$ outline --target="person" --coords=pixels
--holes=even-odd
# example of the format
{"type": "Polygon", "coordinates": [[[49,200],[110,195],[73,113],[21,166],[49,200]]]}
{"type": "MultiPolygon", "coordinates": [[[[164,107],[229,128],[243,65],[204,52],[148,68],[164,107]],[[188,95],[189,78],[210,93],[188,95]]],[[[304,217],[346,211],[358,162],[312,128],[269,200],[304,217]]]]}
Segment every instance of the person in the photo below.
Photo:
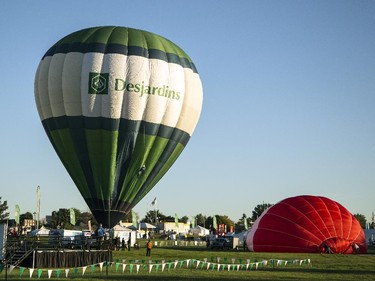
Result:
{"type": "Polygon", "coordinates": [[[131,248],[131,235],[129,235],[128,244],[127,242],[128,250],[129,252],[131,248]]]}
{"type": "Polygon", "coordinates": [[[96,231],[97,241],[98,250],[99,249],[101,249],[105,234],[105,232],[104,227],[103,229],[101,222],[100,224],[96,231]]]}
{"type": "Polygon", "coordinates": [[[360,251],[358,244],[354,243],[352,244],[353,250],[353,251],[355,254],[359,254],[359,249],[360,251]]]}
{"type": "Polygon", "coordinates": [[[150,256],[151,254],[151,250],[153,245],[150,239],[149,239],[146,245],[147,250],[146,252],[146,256],[150,256]]]}
{"type": "Polygon", "coordinates": [[[126,249],[126,245],[125,240],[126,239],[122,238],[121,245],[122,250],[125,250],[126,249]]]}

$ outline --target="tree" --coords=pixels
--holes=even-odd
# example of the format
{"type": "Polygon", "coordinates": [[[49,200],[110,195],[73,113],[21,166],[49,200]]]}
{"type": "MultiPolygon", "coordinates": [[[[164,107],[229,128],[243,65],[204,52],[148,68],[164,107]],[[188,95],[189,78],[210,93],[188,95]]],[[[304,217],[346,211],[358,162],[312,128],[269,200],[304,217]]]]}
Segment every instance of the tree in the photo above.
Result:
{"type": "Polygon", "coordinates": [[[8,207],[6,199],[2,204],[1,202],[1,198],[3,197],[0,197],[0,220],[4,220],[8,218],[9,216],[9,212],[7,212],[8,207]]]}
{"type": "Polygon", "coordinates": [[[166,217],[165,215],[158,210],[151,210],[147,212],[145,216],[141,221],[142,222],[155,223],[161,221],[165,221],[166,217]]]}
{"type": "Polygon", "coordinates": [[[51,228],[71,229],[73,229],[73,227],[70,223],[70,213],[68,209],[62,208],[57,211],[53,211],[52,214],[51,224],[51,228]]]}
{"type": "Polygon", "coordinates": [[[196,221],[195,224],[203,227],[206,227],[206,220],[208,218],[200,213],[195,216],[196,221]]]}
{"type": "Polygon", "coordinates": [[[184,216],[180,218],[179,221],[186,224],[189,220],[188,216],[184,216]]]}
{"type": "Polygon", "coordinates": [[[266,203],[261,203],[263,204],[258,204],[254,209],[252,212],[252,218],[251,216],[252,221],[254,221],[259,217],[260,217],[263,212],[267,209],[272,206],[272,204],[266,203]]]}
{"type": "Polygon", "coordinates": [[[358,214],[354,214],[354,216],[358,221],[361,226],[361,227],[365,229],[366,227],[366,222],[367,224],[366,217],[364,215],[357,213],[358,214]]]}

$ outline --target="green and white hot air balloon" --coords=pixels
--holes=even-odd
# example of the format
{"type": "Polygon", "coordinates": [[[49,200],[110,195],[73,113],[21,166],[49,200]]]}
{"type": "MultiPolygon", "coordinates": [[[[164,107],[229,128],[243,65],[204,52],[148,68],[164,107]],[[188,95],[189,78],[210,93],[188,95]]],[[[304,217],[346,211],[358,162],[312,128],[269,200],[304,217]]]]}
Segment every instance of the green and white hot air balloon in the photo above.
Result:
{"type": "Polygon", "coordinates": [[[158,35],[145,31],[124,27],[106,26],[85,29],[66,36],[50,48],[43,57],[38,67],[35,79],[35,100],[42,124],[55,150],[92,212],[97,221],[107,227],[112,227],[148,193],[168,170],[178,157],[188,142],[196,126],[201,112],[203,97],[202,85],[196,67],[188,55],[174,43],[158,35]]]}

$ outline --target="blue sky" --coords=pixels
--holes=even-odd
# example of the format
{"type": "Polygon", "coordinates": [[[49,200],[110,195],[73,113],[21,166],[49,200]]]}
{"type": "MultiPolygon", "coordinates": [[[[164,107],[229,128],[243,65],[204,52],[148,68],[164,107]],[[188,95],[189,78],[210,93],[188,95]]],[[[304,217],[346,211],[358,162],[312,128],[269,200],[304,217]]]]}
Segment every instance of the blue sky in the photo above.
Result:
{"type": "Polygon", "coordinates": [[[41,217],[59,208],[75,207],[84,211],[88,209],[50,144],[40,122],[34,99],[34,76],[41,57],[56,41],[75,31],[92,26],[117,25],[147,30],[166,37],[184,49],[193,60],[200,74],[204,91],[204,100],[202,114],[195,133],[180,157],[165,176],[134,209],[142,218],[149,209],[151,201],[157,196],[157,208],[166,215],[192,216],[201,213],[205,215],[224,214],[236,222],[244,213],[249,216],[256,205],[263,202],[272,204],[291,196],[306,194],[325,196],[340,203],[351,212],[364,214],[370,221],[375,205],[375,1],[205,1],[201,0],[179,1],[35,1],[31,4],[24,1],[0,1],[0,63],[1,95],[0,112],[2,119],[0,145],[1,193],[2,201],[7,200],[12,218],[15,204],[20,204],[21,213],[36,210],[36,186],[41,186],[41,217]]]}

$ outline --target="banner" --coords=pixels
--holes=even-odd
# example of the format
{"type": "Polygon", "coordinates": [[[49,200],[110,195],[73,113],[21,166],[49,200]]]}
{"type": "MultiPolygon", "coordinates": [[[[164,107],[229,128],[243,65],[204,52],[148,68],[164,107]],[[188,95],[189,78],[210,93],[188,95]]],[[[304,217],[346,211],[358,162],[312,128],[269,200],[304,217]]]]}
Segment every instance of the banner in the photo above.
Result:
{"type": "Polygon", "coordinates": [[[16,205],[15,206],[15,220],[18,225],[20,224],[20,208],[18,204],[16,205]]]}
{"type": "Polygon", "coordinates": [[[179,227],[179,223],[177,214],[175,212],[175,225],[178,229],[179,227]]]}
{"type": "Polygon", "coordinates": [[[74,226],[76,224],[75,213],[74,209],[72,208],[70,208],[70,223],[74,226]]]}
{"type": "MultiPolygon", "coordinates": [[[[161,271],[159,270],[160,264],[158,260],[152,261],[150,259],[148,264],[142,259],[142,267],[138,260],[134,260],[134,264],[130,259],[128,263],[120,263],[119,261],[113,262],[108,262],[106,265],[107,269],[115,268],[111,270],[117,272],[122,264],[122,273],[134,273],[134,270],[137,274],[141,270],[150,274],[164,272],[165,265],[169,269],[167,270],[176,269],[179,264],[179,269],[184,268],[183,264],[186,263],[186,269],[191,270],[206,270],[225,271],[230,272],[244,270],[261,270],[262,268],[271,267],[274,269],[281,266],[298,266],[300,267],[305,264],[311,265],[311,259],[297,259],[289,260],[273,259],[250,262],[250,259],[246,259],[247,263],[245,266],[239,258],[237,263],[235,259],[231,258],[231,263],[228,263],[228,258],[225,257],[220,263],[220,257],[217,257],[216,262],[208,262],[207,259],[202,260],[194,259],[185,259],[165,262],[165,260],[161,260],[161,271]]],[[[93,273],[95,266],[99,266],[101,272],[105,263],[103,262],[97,264],[87,265],[82,267],[78,267],[61,269],[44,269],[40,268],[36,269],[32,268],[28,268],[30,278],[33,278],[33,273],[37,271],[37,279],[41,278],[45,273],[50,279],[55,271],[56,277],[59,278],[61,272],[65,272],[65,277],[67,278],[72,274],[78,276],[80,271],[82,272],[81,276],[89,274],[86,269],[90,266],[91,270],[89,272],[93,273]]],[[[19,276],[22,277],[25,269],[24,267],[17,267],[13,266],[12,269],[19,268],[19,276]]]]}

